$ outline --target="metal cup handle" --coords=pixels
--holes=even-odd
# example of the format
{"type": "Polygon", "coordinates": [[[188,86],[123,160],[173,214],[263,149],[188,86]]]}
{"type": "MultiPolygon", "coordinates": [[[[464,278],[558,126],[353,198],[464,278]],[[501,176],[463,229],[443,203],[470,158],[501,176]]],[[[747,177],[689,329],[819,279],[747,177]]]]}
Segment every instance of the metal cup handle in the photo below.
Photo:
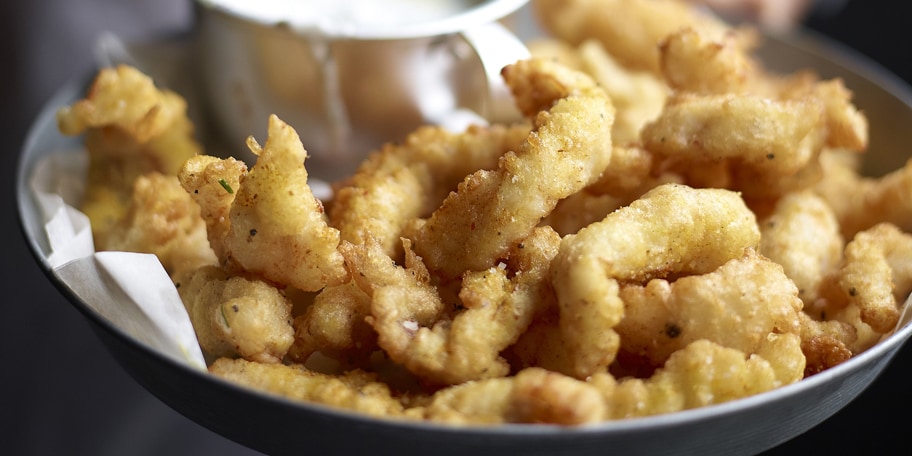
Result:
{"type": "Polygon", "coordinates": [[[483,112],[479,113],[490,122],[494,123],[516,121],[522,117],[514,102],[512,94],[501,76],[501,71],[505,66],[530,57],[530,52],[526,45],[510,30],[499,22],[495,21],[463,31],[461,34],[478,56],[484,69],[488,92],[483,112]]]}

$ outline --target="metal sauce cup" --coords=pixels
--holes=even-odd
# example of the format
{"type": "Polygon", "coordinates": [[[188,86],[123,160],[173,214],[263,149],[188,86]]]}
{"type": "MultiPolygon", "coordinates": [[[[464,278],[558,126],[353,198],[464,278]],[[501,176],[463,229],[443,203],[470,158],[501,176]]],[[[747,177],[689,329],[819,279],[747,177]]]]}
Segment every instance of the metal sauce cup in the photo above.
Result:
{"type": "Polygon", "coordinates": [[[444,124],[458,130],[471,122],[501,122],[520,118],[499,73],[503,66],[529,56],[527,48],[501,21],[525,4],[528,0],[345,0],[337,2],[321,0],[198,0],[198,46],[202,96],[217,135],[227,141],[228,153],[252,163],[244,143],[250,134],[264,141],[268,115],[275,114],[296,129],[309,153],[308,166],[326,180],[348,175],[369,152],[390,141],[400,140],[422,123],[444,124]]]}

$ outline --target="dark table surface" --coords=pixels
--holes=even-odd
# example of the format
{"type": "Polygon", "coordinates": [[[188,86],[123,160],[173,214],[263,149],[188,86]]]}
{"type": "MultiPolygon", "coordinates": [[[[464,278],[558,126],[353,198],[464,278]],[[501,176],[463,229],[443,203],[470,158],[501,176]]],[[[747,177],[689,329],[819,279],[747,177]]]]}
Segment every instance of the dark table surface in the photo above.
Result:
{"type": "MultiPolygon", "coordinates": [[[[16,213],[13,186],[16,160],[28,125],[45,99],[66,80],[86,74],[91,65],[92,30],[108,29],[129,37],[158,32],[162,28],[187,26],[191,16],[188,1],[166,1],[45,0],[0,3],[0,42],[4,42],[0,78],[4,102],[0,103],[0,142],[8,164],[3,170],[0,206],[3,239],[9,240],[2,254],[3,297],[0,301],[0,345],[3,349],[3,386],[0,395],[0,453],[15,455],[238,455],[257,454],[201,427],[171,410],[143,389],[111,359],[80,314],[52,286],[37,265],[22,238],[16,213]],[[76,31],[77,22],[100,21],[99,27],[76,31]],[[141,21],[142,26],[134,27],[124,17],[141,21]]],[[[907,411],[912,409],[912,346],[907,346],[873,385],[840,413],[803,435],[769,452],[773,454],[893,454],[909,444],[907,411]]],[[[889,1],[850,2],[837,16],[810,20],[808,24],[863,52],[907,80],[912,81],[907,45],[912,34],[912,20],[891,10],[889,1]]]]}

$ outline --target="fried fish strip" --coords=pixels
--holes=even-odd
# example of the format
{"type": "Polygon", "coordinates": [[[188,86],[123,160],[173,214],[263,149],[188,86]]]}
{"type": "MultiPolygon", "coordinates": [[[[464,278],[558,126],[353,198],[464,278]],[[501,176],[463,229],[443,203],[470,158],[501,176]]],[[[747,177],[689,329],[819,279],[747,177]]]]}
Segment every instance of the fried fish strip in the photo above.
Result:
{"type": "Polygon", "coordinates": [[[321,200],[314,197],[307,183],[308,173],[304,166],[306,151],[293,128],[274,115],[269,117],[268,138],[263,148],[251,137],[247,145],[258,158],[247,174],[241,177],[229,214],[230,226],[224,241],[227,267],[260,275],[270,280],[307,291],[315,291],[344,282],[347,278],[342,256],[337,250],[340,240],[340,232],[328,225],[321,200]]]}
{"type": "MultiPolygon", "coordinates": [[[[179,126],[190,127],[185,116],[186,102],[176,93],[156,87],[153,79],[133,66],[119,65],[112,68],[103,68],[97,73],[85,98],[58,110],[56,114],[59,129],[65,135],[76,135],[90,129],[105,127],[116,128],[128,134],[138,143],[144,143],[167,133],[170,128],[179,126]]],[[[185,145],[195,151],[196,143],[190,142],[185,145]]],[[[179,128],[177,133],[186,134],[186,130],[179,128]]],[[[179,166],[180,162],[172,162],[173,165],[179,166]]],[[[173,157],[178,159],[187,153],[173,157]]]]}
{"type": "Polygon", "coordinates": [[[662,42],[660,48],[660,59],[665,80],[676,91],[704,94],[751,94],[776,100],[816,100],[823,108],[825,135],[825,144],[830,147],[862,152],[867,147],[868,139],[867,118],[852,103],[852,94],[841,79],[821,80],[818,75],[808,70],[783,75],[767,70],[761,61],[751,54],[752,49],[743,47],[733,35],[727,34],[720,37],[709,36],[700,30],[688,27],[670,34],[662,42]]]}
{"type": "Polygon", "coordinates": [[[569,351],[566,355],[569,365],[562,368],[564,373],[579,378],[585,378],[608,366],[615,358],[619,345],[619,338],[614,328],[624,315],[624,305],[620,297],[620,281],[639,281],[684,274],[704,274],[714,270],[731,259],[740,258],[746,248],[758,246],[760,236],[755,217],[737,193],[720,189],[695,189],[675,184],[665,184],[654,189],[630,205],[610,214],[602,220],[563,238],[559,252],[552,265],[552,280],[558,297],[561,334],[569,351]]]}
{"type": "Polygon", "coordinates": [[[376,333],[365,320],[370,313],[370,297],[360,289],[353,280],[342,284],[325,288],[316,295],[313,302],[302,314],[295,317],[293,325],[295,329],[295,340],[287,355],[295,361],[304,364],[314,353],[319,352],[337,359],[348,360],[354,358],[363,359],[377,348],[376,333]]]}
{"type": "Polygon", "coordinates": [[[90,218],[95,244],[104,249],[106,238],[114,223],[123,218],[129,205],[134,182],[140,176],[153,171],[174,176],[185,160],[200,153],[202,149],[193,136],[193,125],[186,114],[186,101],[179,95],[170,91],[157,88],[151,78],[131,66],[123,65],[111,68],[103,68],[97,74],[85,98],[59,109],[56,114],[58,128],[63,134],[72,136],[85,133],[85,145],[90,160],[86,179],[86,192],[80,208],[90,218]]]}
{"type": "Polygon", "coordinates": [[[806,82],[780,88],[780,98],[794,100],[803,99],[810,99],[815,100],[823,106],[824,112],[825,134],[825,146],[833,148],[856,152],[867,150],[869,138],[868,120],[864,113],[853,104],[852,99],[854,94],[845,85],[844,81],[838,78],[829,80],[817,81],[815,76],[802,78],[800,74],[792,79],[800,81],[806,79],[806,82]]]}
{"type": "Polygon", "coordinates": [[[845,242],[840,233],[840,228],[834,213],[824,200],[810,191],[788,193],[776,203],[773,213],[760,221],[761,233],[760,253],[781,265],[789,278],[796,284],[800,297],[805,304],[811,306],[819,297],[819,288],[827,275],[837,268],[842,258],[842,253],[845,242]]]}
{"type": "Polygon", "coordinates": [[[338,376],[323,374],[310,371],[300,365],[266,364],[237,359],[220,358],[209,366],[209,370],[212,374],[239,384],[291,399],[329,406],[389,419],[403,416],[402,404],[392,395],[387,385],[376,380],[372,374],[362,371],[351,371],[338,376]]]}
{"type": "Polygon", "coordinates": [[[439,127],[421,127],[407,137],[402,144],[387,144],[367,158],[352,177],[334,185],[334,198],[328,206],[328,213],[331,225],[340,230],[342,239],[356,244],[363,243],[368,236],[377,239],[390,257],[397,258],[401,255],[400,238],[409,221],[417,217],[428,217],[465,176],[477,170],[495,168],[499,159],[505,152],[516,149],[528,135],[529,127],[523,123],[511,126],[495,125],[489,127],[471,126],[463,133],[456,134],[439,127]]]}
{"type": "Polygon", "coordinates": [[[505,153],[495,171],[481,170],[467,177],[419,229],[414,235],[415,250],[424,260],[430,270],[448,280],[458,278],[464,271],[477,271],[489,268],[502,258],[513,245],[530,234],[533,228],[563,199],[594,182],[608,165],[611,155],[611,127],[614,117],[614,110],[608,97],[590,77],[554,62],[533,59],[506,66],[502,72],[522,113],[535,117],[532,131],[519,151],[505,153]]]}
{"type": "Polygon", "coordinates": [[[892,330],[898,321],[900,313],[900,308],[912,291],[912,236],[887,223],[881,223],[867,230],[860,232],[846,245],[843,264],[835,274],[834,284],[841,293],[835,300],[844,301],[844,305],[853,306],[860,308],[860,319],[878,333],[882,334],[892,330]]]}
{"type": "Polygon", "coordinates": [[[390,301],[383,299],[387,292],[380,296],[375,295],[372,307],[374,326],[381,335],[381,345],[392,359],[405,365],[409,370],[432,383],[448,385],[487,378],[505,376],[511,371],[508,363],[501,356],[501,352],[516,341],[536,316],[543,312],[553,301],[548,275],[551,261],[557,251],[560,239],[556,232],[546,226],[537,229],[516,248],[509,265],[503,264],[483,271],[469,272],[464,276],[459,296],[463,310],[441,319],[430,326],[408,326],[405,321],[397,320],[390,301]],[[392,339],[398,342],[394,346],[384,342],[392,339]]]}
{"type": "Polygon", "coordinates": [[[646,379],[631,378],[616,383],[608,374],[599,374],[591,381],[602,390],[607,405],[609,418],[616,419],[656,415],[722,403],[768,391],[803,379],[805,359],[801,351],[799,337],[794,334],[769,334],[756,354],[746,354],[738,350],[724,347],[706,340],[698,340],[671,355],[667,363],[652,376],[646,379]]]}
{"type": "Polygon", "coordinates": [[[835,319],[825,320],[817,320],[807,313],[803,312],[799,315],[801,323],[801,348],[806,358],[805,377],[816,374],[839,364],[853,357],[853,348],[858,340],[858,334],[855,326],[845,321],[835,319]]]}
{"type": "Polygon", "coordinates": [[[736,37],[731,34],[726,34],[714,40],[689,26],[670,34],[661,41],[659,46],[662,75],[669,86],[676,90],[705,94],[742,93],[748,90],[759,71],[759,65],[739,44],[736,37]]]}
{"type": "Polygon", "coordinates": [[[822,110],[820,104],[809,101],[776,101],[768,98],[746,94],[695,95],[688,93],[679,93],[672,97],[659,117],[644,127],[641,138],[646,149],[664,156],[675,157],[685,156],[691,162],[709,162],[735,158],[753,167],[774,172],[778,175],[792,174],[804,167],[816,156],[819,146],[815,129],[819,129],[822,121],[822,110]]]}
{"type": "Polygon", "coordinates": [[[849,164],[825,154],[822,158],[824,170],[823,178],[813,189],[821,195],[834,210],[839,221],[843,236],[847,239],[852,239],[859,232],[882,222],[891,223],[906,231],[912,231],[912,200],[908,196],[912,190],[912,159],[901,168],[890,172],[880,177],[864,177],[849,164]]]}
{"type": "Polygon", "coordinates": [[[434,286],[430,284],[430,275],[418,256],[414,255],[409,241],[404,240],[405,266],[399,266],[384,252],[378,241],[361,244],[342,242],[340,249],[354,281],[370,300],[370,315],[365,319],[378,333],[378,345],[383,348],[393,361],[407,366],[408,348],[411,340],[421,328],[432,325],[442,317],[447,308],[434,286]]]}
{"type": "Polygon", "coordinates": [[[528,423],[574,425],[596,422],[604,419],[606,411],[600,392],[592,385],[555,372],[533,367],[522,370],[512,377],[494,378],[463,383],[440,390],[431,397],[428,404],[408,411],[409,415],[432,421],[458,425],[518,423],[528,423]]]}
{"type": "Polygon", "coordinates": [[[681,177],[675,173],[653,173],[655,162],[653,155],[641,147],[635,146],[615,146],[612,150],[611,164],[596,182],[580,191],[558,202],[557,207],[541,222],[551,226],[562,235],[573,233],[590,224],[601,220],[609,213],[630,203],[657,186],[668,183],[681,183],[681,177]]]}
{"type": "Polygon", "coordinates": [[[668,85],[660,78],[650,72],[631,70],[622,66],[615,57],[608,53],[600,42],[591,39],[583,42],[577,48],[583,71],[590,75],[605,89],[616,109],[616,118],[612,130],[612,139],[614,144],[624,146],[638,143],[640,129],[649,121],[656,117],[661,110],[670,91],[668,85]]]}
{"type": "Polygon", "coordinates": [[[240,179],[248,172],[245,162],[232,158],[223,159],[207,155],[197,155],[187,160],[178,172],[177,176],[182,186],[199,206],[202,218],[205,222],[208,242],[216,255],[223,264],[227,261],[228,253],[224,243],[230,228],[230,213],[231,207],[237,194],[235,190],[240,188],[240,179]]]}
{"type": "Polygon", "coordinates": [[[200,208],[183,189],[175,177],[154,172],[139,176],[135,181],[130,202],[123,217],[113,226],[105,240],[105,244],[96,246],[96,250],[107,250],[154,253],[173,280],[204,265],[217,264],[217,259],[206,238],[206,226],[200,215],[200,208]]]}
{"type": "Polygon", "coordinates": [[[631,285],[621,288],[620,296],[624,303],[624,317],[615,329],[620,336],[624,350],[647,358],[655,366],[663,365],[671,354],[700,339],[706,339],[722,346],[736,349],[746,353],[755,353],[770,333],[800,333],[800,313],[803,307],[794,284],[783,272],[781,266],[763,257],[751,248],[741,257],[727,262],[714,271],[706,274],[683,277],[671,282],[661,279],[650,280],[645,286],[631,285]]]}
{"type": "MultiPolygon", "coordinates": [[[[631,68],[650,71],[656,74],[660,74],[659,44],[668,35],[685,27],[697,28],[715,38],[733,31],[726,23],[686,2],[671,0],[533,0],[532,5],[543,27],[554,36],[573,45],[577,45],[588,39],[598,40],[610,54],[616,56],[623,65],[631,68]]],[[[739,33],[744,46],[752,45],[755,39],[754,33],[739,33]]]]}
{"type": "Polygon", "coordinates": [[[294,340],[291,314],[292,304],[277,288],[263,281],[230,275],[226,270],[213,266],[203,266],[182,281],[178,291],[191,319],[201,346],[208,355],[215,357],[230,357],[239,356],[245,359],[262,363],[280,363],[294,340]]]}

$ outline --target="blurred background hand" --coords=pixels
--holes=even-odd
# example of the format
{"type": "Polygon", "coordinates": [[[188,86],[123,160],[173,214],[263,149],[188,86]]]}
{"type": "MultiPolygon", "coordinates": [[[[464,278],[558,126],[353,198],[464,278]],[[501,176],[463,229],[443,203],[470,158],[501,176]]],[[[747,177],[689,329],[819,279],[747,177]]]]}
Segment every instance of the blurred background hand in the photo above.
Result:
{"type": "Polygon", "coordinates": [[[844,4],[845,0],[689,0],[693,3],[703,5],[716,12],[721,16],[736,22],[745,21],[756,23],[769,30],[782,31],[791,29],[802,23],[812,12],[830,14],[834,12],[844,4]]]}

